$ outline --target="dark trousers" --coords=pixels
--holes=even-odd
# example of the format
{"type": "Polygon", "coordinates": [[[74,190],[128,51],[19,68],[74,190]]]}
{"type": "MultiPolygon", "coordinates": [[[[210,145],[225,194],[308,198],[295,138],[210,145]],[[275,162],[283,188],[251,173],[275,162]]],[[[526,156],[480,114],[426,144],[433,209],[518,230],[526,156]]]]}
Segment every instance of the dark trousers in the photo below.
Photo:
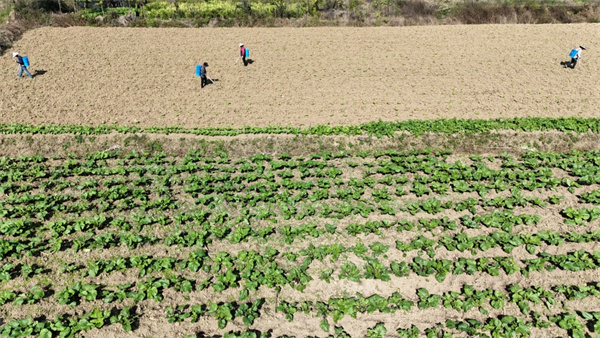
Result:
{"type": "Polygon", "coordinates": [[[573,69],[574,69],[575,65],[576,65],[578,60],[574,58],[571,58],[571,61],[568,66],[569,67],[573,69]]]}
{"type": "Polygon", "coordinates": [[[201,76],[201,87],[202,89],[205,85],[209,84],[207,82],[207,77],[205,76],[201,76]]]}
{"type": "Polygon", "coordinates": [[[244,66],[248,66],[246,65],[248,64],[245,56],[246,55],[242,56],[242,58],[244,66]]]}

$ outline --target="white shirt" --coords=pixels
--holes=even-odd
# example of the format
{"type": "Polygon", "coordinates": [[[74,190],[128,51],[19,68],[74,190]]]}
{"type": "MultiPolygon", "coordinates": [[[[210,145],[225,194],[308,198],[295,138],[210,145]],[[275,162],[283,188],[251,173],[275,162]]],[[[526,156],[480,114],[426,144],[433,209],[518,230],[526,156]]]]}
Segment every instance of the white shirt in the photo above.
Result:
{"type": "Polygon", "coordinates": [[[574,59],[578,59],[577,60],[581,58],[582,49],[580,48],[575,49],[577,50],[577,54],[575,55],[574,59]]]}

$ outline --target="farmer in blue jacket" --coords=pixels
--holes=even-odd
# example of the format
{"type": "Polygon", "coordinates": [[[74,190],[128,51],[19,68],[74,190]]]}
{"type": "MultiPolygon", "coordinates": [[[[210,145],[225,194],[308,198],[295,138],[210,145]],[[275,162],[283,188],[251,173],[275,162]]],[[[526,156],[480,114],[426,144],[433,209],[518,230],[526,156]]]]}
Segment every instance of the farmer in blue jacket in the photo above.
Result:
{"type": "Polygon", "coordinates": [[[13,52],[13,58],[16,58],[16,62],[19,66],[19,70],[18,75],[19,78],[22,77],[23,70],[30,78],[34,78],[33,77],[26,67],[22,57],[20,56],[18,52],[13,52]]]}
{"type": "Polygon", "coordinates": [[[206,67],[208,67],[208,63],[206,62],[204,62],[200,69],[201,84],[201,88],[208,84],[207,79],[207,72],[206,67]]]}

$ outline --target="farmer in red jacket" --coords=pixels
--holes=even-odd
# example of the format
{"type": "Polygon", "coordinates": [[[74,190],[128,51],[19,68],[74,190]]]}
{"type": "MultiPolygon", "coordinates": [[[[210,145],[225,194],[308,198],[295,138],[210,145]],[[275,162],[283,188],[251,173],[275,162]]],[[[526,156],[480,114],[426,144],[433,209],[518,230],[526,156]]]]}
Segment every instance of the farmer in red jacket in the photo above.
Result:
{"type": "Polygon", "coordinates": [[[246,53],[246,49],[243,42],[239,44],[240,50],[240,55],[243,61],[245,67],[246,65],[247,67],[246,53]]]}

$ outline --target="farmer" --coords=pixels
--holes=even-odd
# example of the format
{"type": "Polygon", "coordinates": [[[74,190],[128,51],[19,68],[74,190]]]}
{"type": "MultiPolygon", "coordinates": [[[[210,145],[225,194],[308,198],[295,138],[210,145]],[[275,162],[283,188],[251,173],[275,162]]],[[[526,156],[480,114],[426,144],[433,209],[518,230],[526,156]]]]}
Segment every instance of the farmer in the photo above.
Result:
{"type": "Polygon", "coordinates": [[[208,63],[206,62],[204,62],[200,70],[201,84],[201,88],[202,88],[208,83],[207,80],[207,72],[206,67],[208,67],[208,63]]]}
{"type": "Polygon", "coordinates": [[[20,56],[18,52],[12,52],[13,58],[16,58],[16,62],[19,66],[19,70],[18,75],[19,78],[22,77],[23,70],[30,78],[34,78],[33,77],[26,67],[22,57],[20,56]]]}
{"type": "Polygon", "coordinates": [[[246,65],[247,67],[246,53],[246,49],[243,42],[239,44],[240,50],[240,55],[243,61],[245,67],[246,65]]]}
{"type": "Polygon", "coordinates": [[[583,46],[579,46],[579,48],[574,49],[570,55],[571,55],[571,61],[566,64],[565,66],[574,69],[579,59],[581,59],[582,50],[583,50],[587,49],[583,46]],[[573,52],[575,52],[574,54],[573,56],[573,52]]]}

